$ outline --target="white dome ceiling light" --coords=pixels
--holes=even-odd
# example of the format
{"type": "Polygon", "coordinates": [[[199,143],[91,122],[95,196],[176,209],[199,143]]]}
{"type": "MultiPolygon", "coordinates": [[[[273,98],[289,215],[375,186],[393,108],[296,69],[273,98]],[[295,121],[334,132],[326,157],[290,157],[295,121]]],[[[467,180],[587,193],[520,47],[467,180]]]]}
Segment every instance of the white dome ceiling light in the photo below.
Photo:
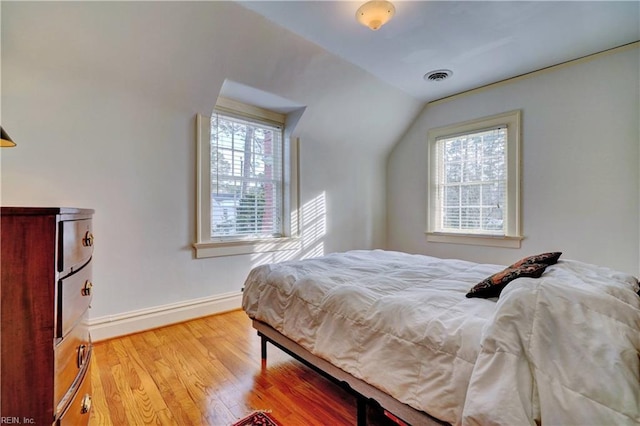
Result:
{"type": "Polygon", "coordinates": [[[395,7],[391,2],[382,0],[383,1],[373,0],[365,3],[356,11],[356,18],[361,24],[366,26],[375,31],[390,20],[395,15],[395,7]]]}

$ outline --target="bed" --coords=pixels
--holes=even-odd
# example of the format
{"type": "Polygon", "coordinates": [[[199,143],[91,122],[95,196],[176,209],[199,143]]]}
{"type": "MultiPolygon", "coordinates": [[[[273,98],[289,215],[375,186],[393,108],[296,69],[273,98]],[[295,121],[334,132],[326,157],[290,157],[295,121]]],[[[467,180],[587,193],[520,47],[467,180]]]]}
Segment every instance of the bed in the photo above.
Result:
{"type": "Polygon", "coordinates": [[[263,340],[263,359],[268,340],[354,391],[358,398],[359,424],[365,424],[363,404],[372,399],[399,419],[410,424],[535,424],[550,425],[593,424],[640,425],[640,301],[637,278],[603,267],[565,259],[546,267],[539,278],[521,277],[500,288],[499,297],[468,297],[471,288],[491,277],[498,276],[505,266],[379,250],[356,250],[322,257],[257,266],[246,279],[242,305],[263,340]]]}

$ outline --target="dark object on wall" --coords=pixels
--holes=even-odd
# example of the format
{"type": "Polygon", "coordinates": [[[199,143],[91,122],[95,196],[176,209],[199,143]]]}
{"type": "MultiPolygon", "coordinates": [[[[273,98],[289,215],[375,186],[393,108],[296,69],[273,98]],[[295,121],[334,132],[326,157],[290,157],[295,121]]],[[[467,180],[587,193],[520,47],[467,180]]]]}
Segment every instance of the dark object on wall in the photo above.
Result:
{"type": "Polygon", "coordinates": [[[16,144],[5,131],[0,125],[0,147],[14,147],[17,145],[16,144]]]}

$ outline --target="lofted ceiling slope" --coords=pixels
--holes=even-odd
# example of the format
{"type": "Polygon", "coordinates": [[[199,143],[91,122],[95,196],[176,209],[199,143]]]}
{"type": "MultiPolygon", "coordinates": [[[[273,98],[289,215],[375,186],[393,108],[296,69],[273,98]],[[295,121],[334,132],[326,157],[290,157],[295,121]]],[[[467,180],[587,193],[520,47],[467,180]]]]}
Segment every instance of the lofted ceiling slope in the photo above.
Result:
{"type": "Polygon", "coordinates": [[[355,11],[363,2],[341,1],[240,1],[241,5],[260,14],[277,24],[315,43],[330,52],[347,60],[420,101],[428,102],[630,43],[640,40],[640,1],[394,1],[396,12],[394,19],[375,32],[355,22],[355,11]],[[440,82],[424,81],[425,74],[438,69],[452,70],[453,76],[440,82]]]}

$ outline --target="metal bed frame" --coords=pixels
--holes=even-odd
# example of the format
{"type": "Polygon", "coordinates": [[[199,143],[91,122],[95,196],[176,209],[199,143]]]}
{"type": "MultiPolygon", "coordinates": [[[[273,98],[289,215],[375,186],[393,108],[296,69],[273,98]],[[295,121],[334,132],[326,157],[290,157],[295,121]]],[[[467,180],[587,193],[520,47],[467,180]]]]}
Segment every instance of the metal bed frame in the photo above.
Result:
{"type": "Polygon", "coordinates": [[[401,424],[435,426],[448,425],[422,411],[417,410],[399,401],[377,388],[355,377],[325,360],[313,354],[298,344],[263,322],[253,320],[253,325],[261,339],[261,358],[264,366],[266,365],[267,355],[267,343],[270,343],[340,386],[356,397],[357,405],[357,426],[367,426],[367,406],[372,403],[381,407],[389,418],[401,424]]]}

